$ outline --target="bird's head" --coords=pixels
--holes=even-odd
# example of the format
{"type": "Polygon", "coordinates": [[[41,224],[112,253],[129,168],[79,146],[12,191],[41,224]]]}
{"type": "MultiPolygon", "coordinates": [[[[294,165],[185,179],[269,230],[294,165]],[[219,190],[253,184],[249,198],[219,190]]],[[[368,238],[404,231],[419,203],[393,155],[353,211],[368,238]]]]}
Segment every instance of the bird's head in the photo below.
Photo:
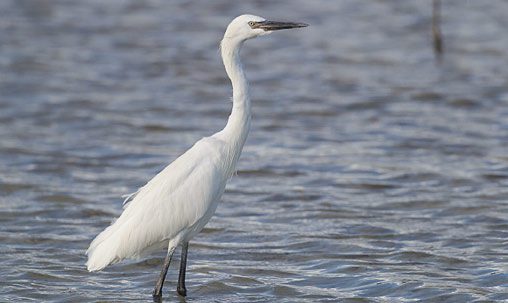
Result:
{"type": "Polygon", "coordinates": [[[238,39],[242,41],[260,36],[265,35],[277,30],[306,27],[309,24],[302,23],[288,22],[270,21],[258,16],[245,14],[237,17],[229,24],[225,33],[224,38],[238,39]]]}

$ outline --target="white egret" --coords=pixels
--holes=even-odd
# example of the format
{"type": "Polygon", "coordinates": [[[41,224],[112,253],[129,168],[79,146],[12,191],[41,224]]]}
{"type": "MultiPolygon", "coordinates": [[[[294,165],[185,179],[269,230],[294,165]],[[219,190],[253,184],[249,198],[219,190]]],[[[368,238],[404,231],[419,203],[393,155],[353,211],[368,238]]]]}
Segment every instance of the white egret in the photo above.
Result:
{"type": "Polygon", "coordinates": [[[154,299],[160,298],[164,282],[173,253],[178,245],[182,246],[181,261],[177,293],[186,296],[185,280],[186,262],[189,241],[204,227],[212,216],[224,191],[227,180],[232,176],[250,127],[251,108],[248,85],[240,60],[240,49],[246,40],[271,33],[276,30],[306,27],[305,23],[280,22],[268,21],[261,17],[250,15],[241,15],[233,20],[228,26],[221,42],[221,53],[224,65],[233,87],[233,107],[225,128],[211,136],[201,139],[136,192],[128,196],[124,202],[124,210],[120,217],[93,240],[87,251],[88,258],[87,267],[89,271],[97,271],[126,258],[137,258],[163,246],[167,247],[167,252],[160,275],[153,292],[154,299]]]}

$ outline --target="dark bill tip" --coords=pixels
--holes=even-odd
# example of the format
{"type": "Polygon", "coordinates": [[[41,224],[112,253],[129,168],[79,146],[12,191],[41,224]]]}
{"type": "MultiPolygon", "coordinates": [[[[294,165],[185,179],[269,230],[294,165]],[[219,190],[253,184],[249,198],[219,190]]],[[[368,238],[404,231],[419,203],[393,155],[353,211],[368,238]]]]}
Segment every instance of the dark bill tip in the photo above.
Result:
{"type": "Polygon", "coordinates": [[[263,21],[259,22],[254,22],[250,25],[253,29],[257,28],[262,29],[266,31],[270,31],[287,29],[298,28],[307,27],[308,25],[309,24],[301,23],[288,22],[268,21],[263,21]]]}

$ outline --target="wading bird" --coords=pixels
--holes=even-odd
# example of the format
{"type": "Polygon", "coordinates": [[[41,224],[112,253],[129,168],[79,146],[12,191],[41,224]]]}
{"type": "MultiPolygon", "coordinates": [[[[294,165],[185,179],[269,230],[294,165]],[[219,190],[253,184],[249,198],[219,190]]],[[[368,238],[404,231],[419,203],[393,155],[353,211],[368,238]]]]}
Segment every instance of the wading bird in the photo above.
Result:
{"type": "Polygon", "coordinates": [[[185,277],[187,254],[189,242],[207,223],[212,216],[224,191],[227,180],[232,176],[250,127],[251,115],[251,108],[248,85],[240,60],[240,50],[246,40],[271,33],[278,30],[304,27],[308,24],[300,23],[267,21],[264,18],[252,15],[241,15],[233,20],[228,26],[221,44],[221,53],[226,72],[231,81],[233,90],[233,107],[225,128],[211,136],[201,139],[136,192],[125,198],[123,212],[117,220],[98,235],[92,242],[87,251],[88,258],[87,267],[89,271],[97,271],[126,258],[136,258],[163,247],[167,247],[167,252],[160,275],[153,292],[154,299],[160,299],[164,282],[172,256],[177,246],[182,245],[181,261],[177,291],[181,296],[186,296],[185,277]]]}

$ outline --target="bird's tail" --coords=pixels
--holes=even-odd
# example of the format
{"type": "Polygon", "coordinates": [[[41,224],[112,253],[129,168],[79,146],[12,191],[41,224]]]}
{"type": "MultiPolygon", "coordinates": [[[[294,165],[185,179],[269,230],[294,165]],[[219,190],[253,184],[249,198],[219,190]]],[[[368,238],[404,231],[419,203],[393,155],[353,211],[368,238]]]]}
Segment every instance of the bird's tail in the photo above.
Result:
{"type": "Polygon", "coordinates": [[[99,234],[92,242],[86,253],[89,256],[86,264],[88,271],[97,271],[101,270],[107,266],[121,261],[127,258],[138,258],[143,256],[168,244],[168,241],[163,239],[153,242],[139,240],[142,239],[146,240],[146,230],[142,230],[131,227],[132,222],[127,215],[122,214],[114,223],[99,234]]]}
{"type": "Polygon", "coordinates": [[[114,232],[114,224],[107,228],[96,237],[92,242],[86,253],[88,256],[88,260],[86,264],[88,271],[97,271],[101,270],[107,266],[111,264],[116,263],[123,259],[118,254],[118,238],[113,236],[114,232]]]}

